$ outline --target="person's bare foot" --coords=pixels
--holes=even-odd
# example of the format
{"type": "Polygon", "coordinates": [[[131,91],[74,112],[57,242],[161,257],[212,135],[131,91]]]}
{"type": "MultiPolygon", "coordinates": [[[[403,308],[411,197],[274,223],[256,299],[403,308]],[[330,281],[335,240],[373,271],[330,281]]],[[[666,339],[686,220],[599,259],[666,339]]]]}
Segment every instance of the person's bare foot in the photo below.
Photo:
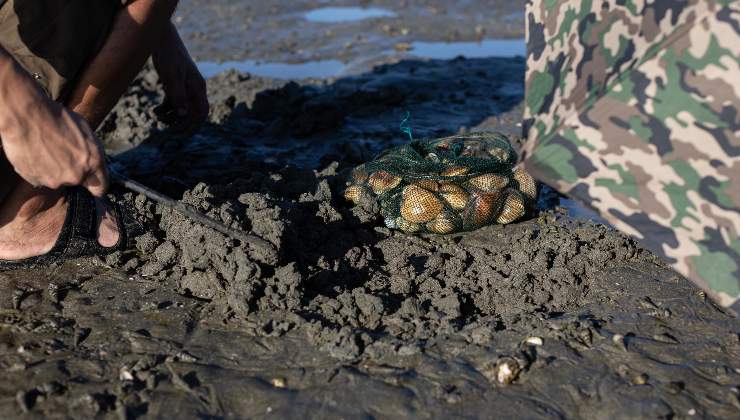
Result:
{"type": "Polygon", "coordinates": [[[98,234],[97,239],[100,245],[106,248],[113,247],[118,243],[120,235],[118,230],[118,226],[115,213],[105,199],[96,198],[98,234]]]}
{"type": "MultiPolygon", "coordinates": [[[[62,193],[46,189],[36,189],[22,182],[6,196],[0,205],[0,260],[20,260],[46,254],[53,248],[64,224],[68,206],[67,202],[62,193]]],[[[98,223],[98,240],[101,246],[108,247],[114,246],[118,242],[119,234],[114,214],[102,199],[97,199],[98,223]]]]}

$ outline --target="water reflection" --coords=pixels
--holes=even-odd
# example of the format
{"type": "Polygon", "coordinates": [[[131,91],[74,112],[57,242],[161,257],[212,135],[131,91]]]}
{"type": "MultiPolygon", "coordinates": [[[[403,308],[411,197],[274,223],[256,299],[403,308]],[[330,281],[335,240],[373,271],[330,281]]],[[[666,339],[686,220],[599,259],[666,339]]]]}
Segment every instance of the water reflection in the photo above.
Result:
{"type": "Polygon", "coordinates": [[[386,9],[378,8],[346,7],[326,7],[309,11],[304,16],[305,19],[312,22],[325,23],[329,23],[352,22],[366,19],[387,17],[391,18],[396,16],[396,13],[386,9]]]}
{"type": "Polygon", "coordinates": [[[282,79],[325,78],[341,75],[347,66],[340,61],[336,60],[330,60],[312,61],[301,63],[286,63],[264,62],[253,60],[246,60],[244,61],[228,61],[220,63],[212,62],[199,62],[198,67],[204,77],[209,78],[221,72],[231,69],[249,73],[258,76],[282,79]]]}

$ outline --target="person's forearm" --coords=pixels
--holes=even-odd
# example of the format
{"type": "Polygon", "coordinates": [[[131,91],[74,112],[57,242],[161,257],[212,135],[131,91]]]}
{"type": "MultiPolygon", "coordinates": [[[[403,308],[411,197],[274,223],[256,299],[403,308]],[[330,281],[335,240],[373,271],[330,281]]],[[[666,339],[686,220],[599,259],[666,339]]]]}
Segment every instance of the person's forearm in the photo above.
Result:
{"type": "Polygon", "coordinates": [[[76,87],[67,102],[67,106],[84,117],[92,127],[97,127],[127,88],[129,83],[140,70],[145,62],[157,47],[157,43],[168,30],[169,20],[177,4],[176,0],[137,0],[132,2],[116,16],[111,32],[102,49],[84,71],[76,87]]]}
{"type": "Polygon", "coordinates": [[[170,22],[162,35],[161,41],[158,47],[154,50],[152,55],[156,58],[156,56],[169,50],[178,49],[187,51],[185,45],[181,38],[177,29],[174,23],[170,22]]]}
{"type": "Polygon", "coordinates": [[[0,46],[0,137],[5,138],[10,137],[15,138],[19,136],[7,134],[23,129],[26,125],[23,121],[33,120],[33,116],[41,112],[48,112],[50,107],[42,106],[50,101],[41,88],[33,79],[16,61],[13,57],[0,46]]]}

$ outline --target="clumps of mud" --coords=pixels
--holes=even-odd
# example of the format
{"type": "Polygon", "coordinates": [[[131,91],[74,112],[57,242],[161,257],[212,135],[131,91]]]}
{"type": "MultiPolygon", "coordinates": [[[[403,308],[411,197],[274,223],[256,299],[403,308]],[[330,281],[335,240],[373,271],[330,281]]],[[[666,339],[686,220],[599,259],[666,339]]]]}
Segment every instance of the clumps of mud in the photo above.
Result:
{"type": "MultiPolygon", "coordinates": [[[[210,389],[204,413],[220,416],[215,399],[232,409],[259,417],[269,407],[281,413],[324,409],[327,394],[341,402],[336,416],[416,417],[429,411],[479,417],[495,408],[504,417],[521,416],[522,410],[548,417],[588,417],[596,411],[606,418],[666,417],[713,412],[726,414],[737,408],[737,323],[697,289],[629,239],[604,226],[572,220],[552,209],[560,199],[551,191],[540,196],[541,214],[533,220],[454,236],[413,236],[387,230],[372,199],[352,208],[342,195],[348,170],[403,140],[395,130],[405,109],[413,110],[414,136],[432,138],[472,130],[515,132],[521,109],[517,95],[524,60],[459,60],[447,62],[403,62],[332,82],[293,84],[229,72],[210,80],[211,122],[187,141],[162,132],[149,114],[149,138],[117,158],[131,177],[260,240],[258,246],[225,237],[143,197],[124,193],[123,201],[151,229],[137,240],[136,250],[110,256],[107,261],[121,281],[95,276],[88,293],[65,301],[65,313],[86,326],[104,312],[91,337],[108,344],[120,329],[162,360],[176,359],[181,349],[200,359],[183,367],[182,374],[197,374],[200,384],[169,400],[171,404],[205,400],[192,391],[210,389]],[[499,95],[495,112],[491,110],[491,94],[499,95]],[[264,395],[241,405],[244,395],[264,395]],[[256,382],[244,377],[246,371],[255,372],[256,382]],[[335,105],[322,115],[324,104],[335,105]]],[[[130,348],[99,344],[107,353],[139,352],[139,344],[130,348]]],[[[158,94],[141,83],[129,97],[158,94]]],[[[112,123],[104,134],[110,139],[127,130],[112,123]]],[[[154,376],[171,377],[176,389],[181,381],[160,366],[154,376]]]]}
{"type": "Polygon", "coordinates": [[[255,335],[281,335],[293,330],[306,333],[310,341],[333,356],[351,360],[362,356],[418,352],[439,338],[462,334],[470,340],[489,341],[497,329],[506,329],[515,324],[570,311],[581,305],[591,289],[593,274],[621,262],[651,259],[634,242],[603,226],[570,227],[554,221],[553,213],[544,213],[536,220],[509,226],[494,226],[460,236],[412,236],[383,229],[376,207],[352,208],[341,196],[344,174],[336,174],[336,164],[321,172],[285,168],[267,174],[257,173],[220,184],[200,183],[185,192],[181,200],[229,226],[267,240],[278,251],[276,264],[258,250],[193,222],[178,213],[140,197],[128,196],[128,201],[143,214],[148,214],[157,228],[138,239],[138,256],[116,256],[108,260],[140,276],[161,281],[175,281],[179,294],[205,300],[225,319],[255,320],[255,335]]]}

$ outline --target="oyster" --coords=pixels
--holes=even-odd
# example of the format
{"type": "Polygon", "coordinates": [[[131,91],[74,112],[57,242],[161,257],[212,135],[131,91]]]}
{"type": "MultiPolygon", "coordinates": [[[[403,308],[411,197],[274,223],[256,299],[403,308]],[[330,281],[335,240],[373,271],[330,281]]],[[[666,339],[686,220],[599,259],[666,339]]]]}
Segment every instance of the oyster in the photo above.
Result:
{"type": "Polygon", "coordinates": [[[421,229],[421,225],[417,223],[410,222],[402,217],[398,217],[396,220],[396,227],[401,230],[407,233],[418,233],[421,229]]]}
{"type": "Polygon", "coordinates": [[[367,171],[364,165],[362,165],[355,168],[351,171],[351,179],[352,183],[357,184],[361,184],[367,181],[368,177],[367,171]]]}
{"type": "Polygon", "coordinates": [[[509,181],[508,177],[498,174],[489,173],[475,177],[469,180],[470,184],[484,192],[493,192],[501,190],[508,185],[509,181]]]}
{"type": "Polygon", "coordinates": [[[368,181],[369,184],[375,194],[380,195],[391,190],[396,187],[401,183],[401,178],[390,173],[385,171],[377,171],[370,175],[368,181]]]}
{"type": "Polygon", "coordinates": [[[352,185],[347,188],[344,193],[345,199],[356,204],[359,204],[363,198],[368,196],[369,194],[366,188],[360,185],[352,185]]]}
{"type": "Polygon", "coordinates": [[[435,219],[427,223],[426,226],[427,230],[433,233],[440,234],[449,234],[454,232],[458,229],[456,225],[450,216],[443,212],[435,219]]]}
{"type": "Polygon", "coordinates": [[[446,169],[441,172],[441,175],[445,177],[452,177],[465,175],[469,173],[470,169],[466,167],[452,167],[446,169]]]}
{"type": "Polygon", "coordinates": [[[412,182],[413,184],[430,191],[438,191],[439,187],[439,183],[433,180],[428,180],[425,179],[421,180],[417,180],[412,182]]]}
{"type": "Polygon", "coordinates": [[[535,180],[529,173],[524,170],[520,168],[515,171],[513,177],[517,182],[519,186],[519,190],[523,193],[526,198],[532,201],[536,201],[537,197],[537,185],[535,180]]]}
{"type": "Polygon", "coordinates": [[[465,208],[469,199],[469,195],[467,191],[461,187],[457,185],[449,183],[445,183],[440,186],[439,191],[440,195],[448,204],[452,208],[456,210],[461,210],[465,208]]]}
{"type": "Polygon", "coordinates": [[[502,224],[509,224],[521,218],[526,212],[525,205],[522,193],[513,189],[509,189],[505,198],[502,209],[497,219],[497,223],[502,224]]]}
{"type": "Polygon", "coordinates": [[[443,206],[442,202],[431,192],[422,188],[412,184],[404,188],[403,195],[403,200],[401,206],[401,216],[408,221],[415,223],[425,223],[433,220],[439,215],[442,210],[443,206]]]}
{"type": "Polygon", "coordinates": [[[492,193],[476,193],[472,194],[468,203],[463,213],[463,218],[466,229],[477,228],[491,223],[495,218],[499,204],[499,192],[492,193]]]}

